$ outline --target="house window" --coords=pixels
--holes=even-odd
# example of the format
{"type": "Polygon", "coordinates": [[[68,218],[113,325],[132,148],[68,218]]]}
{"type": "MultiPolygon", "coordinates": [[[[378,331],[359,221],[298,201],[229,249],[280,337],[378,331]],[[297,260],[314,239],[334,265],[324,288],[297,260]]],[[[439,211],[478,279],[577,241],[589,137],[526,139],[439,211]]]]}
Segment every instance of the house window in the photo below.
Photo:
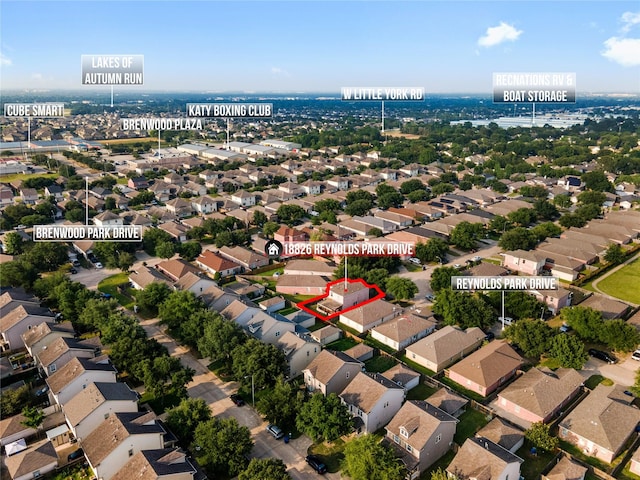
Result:
{"type": "Polygon", "coordinates": [[[397,435],[393,435],[393,439],[395,443],[399,444],[399,437],[397,435]]]}
{"type": "Polygon", "coordinates": [[[441,441],[442,435],[440,434],[438,434],[435,439],[435,443],[439,443],[441,441]]]}
{"type": "Polygon", "coordinates": [[[33,478],[37,478],[41,476],[41,474],[39,470],[37,470],[33,472],[33,478]]]}
{"type": "Polygon", "coordinates": [[[309,357],[310,356],[310,352],[308,350],[307,352],[307,356],[309,357]]]}
{"type": "Polygon", "coordinates": [[[56,371],[56,364],[51,364],[49,368],[51,373],[56,371]]]}
{"type": "Polygon", "coordinates": [[[406,438],[408,438],[408,434],[407,430],[403,427],[401,427],[400,430],[400,435],[406,438]]]}
{"type": "Polygon", "coordinates": [[[107,419],[109,417],[109,413],[105,413],[104,415],[104,419],[107,419]]]}
{"type": "Polygon", "coordinates": [[[128,454],[131,458],[132,455],[133,457],[134,451],[133,449],[129,449],[128,454]]]}
{"type": "Polygon", "coordinates": [[[412,452],[412,448],[411,445],[407,444],[406,446],[406,450],[409,452],[412,452]]]}

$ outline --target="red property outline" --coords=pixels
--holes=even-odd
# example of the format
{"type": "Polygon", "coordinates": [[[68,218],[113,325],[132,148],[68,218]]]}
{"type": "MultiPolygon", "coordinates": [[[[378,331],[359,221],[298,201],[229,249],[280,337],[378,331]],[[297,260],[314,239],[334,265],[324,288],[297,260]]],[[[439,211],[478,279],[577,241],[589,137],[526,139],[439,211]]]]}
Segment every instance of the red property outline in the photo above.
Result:
{"type": "Polygon", "coordinates": [[[317,302],[329,296],[330,287],[337,284],[344,283],[345,278],[328,283],[326,286],[326,293],[320,296],[313,297],[309,299],[300,302],[296,304],[297,307],[315,316],[321,320],[326,322],[340,315],[340,314],[348,312],[372,302],[376,300],[385,298],[385,293],[375,284],[368,284],[363,278],[353,279],[347,279],[347,283],[351,284],[360,283],[369,288],[373,288],[378,292],[374,297],[343,310],[341,310],[328,316],[322,315],[316,311],[309,308],[306,305],[317,302]]]}

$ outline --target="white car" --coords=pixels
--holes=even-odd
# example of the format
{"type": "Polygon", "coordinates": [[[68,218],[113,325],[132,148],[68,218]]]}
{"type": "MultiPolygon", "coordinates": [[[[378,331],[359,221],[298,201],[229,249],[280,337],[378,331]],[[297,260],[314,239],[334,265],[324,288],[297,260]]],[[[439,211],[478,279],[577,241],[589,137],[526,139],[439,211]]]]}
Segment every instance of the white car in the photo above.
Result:
{"type": "Polygon", "coordinates": [[[408,261],[416,265],[421,265],[421,263],[420,259],[414,257],[410,257],[408,261]]]}
{"type": "Polygon", "coordinates": [[[478,256],[474,256],[472,259],[473,262],[480,262],[482,259],[482,257],[478,256]]]}
{"type": "Polygon", "coordinates": [[[640,361],[640,349],[636,350],[635,350],[632,355],[631,358],[635,360],[640,361]]]}
{"type": "Polygon", "coordinates": [[[97,269],[102,269],[103,267],[103,266],[101,262],[97,262],[94,264],[97,269]]]}

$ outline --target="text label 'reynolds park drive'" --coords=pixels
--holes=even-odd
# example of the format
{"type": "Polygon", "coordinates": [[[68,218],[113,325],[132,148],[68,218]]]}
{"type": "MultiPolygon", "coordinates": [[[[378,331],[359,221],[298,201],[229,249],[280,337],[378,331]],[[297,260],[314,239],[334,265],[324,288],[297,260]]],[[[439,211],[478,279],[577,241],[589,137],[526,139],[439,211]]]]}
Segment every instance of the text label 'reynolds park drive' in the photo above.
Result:
{"type": "Polygon", "coordinates": [[[543,276],[533,276],[529,277],[521,276],[453,276],[451,279],[451,288],[454,290],[463,290],[467,291],[472,290],[515,290],[557,290],[559,285],[559,279],[555,277],[543,276]]]}
{"type": "Polygon", "coordinates": [[[423,87],[343,87],[341,90],[341,100],[346,101],[424,101],[425,95],[425,91],[423,87]]]}
{"type": "Polygon", "coordinates": [[[190,103],[186,105],[187,111],[187,116],[192,117],[231,118],[267,118],[273,116],[273,104],[269,103],[190,103]]]}
{"type": "Polygon", "coordinates": [[[576,103],[576,74],[563,72],[557,73],[525,73],[516,72],[512,73],[493,73],[493,103],[576,103]]]}
{"type": "Polygon", "coordinates": [[[414,244],[409,242],[377,242],[284,242],[282,256],[336,256],[414,256],[414,244]]]}
{"type": "Polygon", "coordinates": [[[138,242],[142,241],[143,230],[142,226],[136,225],[106,226],[82,225],[37,225],[33,227],[33,241],[53,241],[62,242],[86,240],[105,241],[132,242],[138,242]]]}
{"type": "Polygon", "coordinates": [[[82,85],[142,85],[144,78],[144,55],[81,55],[82,79],[82,85]]]}

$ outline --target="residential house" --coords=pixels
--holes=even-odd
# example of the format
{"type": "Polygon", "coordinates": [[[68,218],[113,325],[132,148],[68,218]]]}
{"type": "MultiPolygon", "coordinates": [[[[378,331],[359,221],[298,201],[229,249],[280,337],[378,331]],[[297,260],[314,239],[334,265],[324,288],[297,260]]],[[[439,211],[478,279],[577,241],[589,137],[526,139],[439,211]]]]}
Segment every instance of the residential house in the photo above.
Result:
{"type": "Polygon", "coordinates": [[[364,369],[364,364],[341,352],[328,350],[322,350],[314,360],[303,371],[304,380],[308,390],[313,391],[319,391],[326,396],[332,393],[339,394],[353,379],[356,375],[364,369]]]}
{"type": "Polygon", "coordinates": [[[330,178],[326,181],[327,185],[331,186],[338,190],[348,190],[349,188],[349,179],[344,177],[341,177],[335,176],[330,178]]]}
{"type": "Polygon", "coordinates": [[[75,333],[71,322],[51,323],[53,322],[42,322],[42,323],[28,330],[21,335],[23,342],[29,353],[33,358],[54,340],[59,337],[73,338],[75,333]]]}
{"type": "Polygon", "coordinates": [[[587,455],[595,457],[607,463],[611,463],[616,456],[621,452],[640,421],[640,410],[630,405],[633,398],[625,395],[622,387],[616,385],[608,386],[599,384],[586,398],[559,423],[558,437],[576,446],[587,455]]]}
{"type": "Polygon", "coordinates": [[[186,233],[190,230],[188,227],[182,224],[175,221],[169,221],[159,225],[158,228],[164,231],[170,235],[172,239],[178,243],[182,243],[186,242],[188,238],[186,233]]]}
{"type": "Polygon", "coordinates": [[[501,392],[495,402],[496,407],[507,412],[511,420],[526,429],[534,422],[549,422],[578,394],[583,383],[583,377],[573,369],[560,368],[554,372],[550,371],[543,371],[533,367],[501,392]]]}
{"type": "Polygon", "coordinates": [[[112,212],[107,210],[93,217],[93,221],[95,225],[100,226],[118,226],[124,224],[123,218],[112,212]]]}
{"type": "Polygon", "coordinates": [[[231,320],[243,327],[247,325],[250,320],[259,313],[264,313],[252,303],[250,305],[238,297],[240,296],[235,296],[231,298],[230,297],[231,303],[222,309],[220,313],[225,319],[231,320]]]}
{"type": "Polygon", "coordinates": [[[63,191],[61,187],[60,186],[56,184],[51,184],[53,185],[46,186],[44,189],[45,196],[48,198],[52,196],[54,197],[56,202],[62,201],[63,199],[63,194],[62,196],[63,191]]]}
{"type": "Polygon", "coordinates": [[[30,437],[37,433],[36,429],[24,425],[26,418],[22,413],[16,415],[5,417],[0,420],[0,446],[4,447],[16,441],[30,437]]]}
{"type": "Polygon", "coordinates": [[[162,274],[154,268],[152,268],[145,266],[139,266],[137,269],[132,271],[129,276],[129,281],[135,289],[142,290],[151,283],[163,283],[167,285],[171,285],[171,280],[162,274]]]}
{"type": "Polygon", "coordinates": [[[52,342],[36,356],[40,367],[47,376],[55,372],[75,357],[92,358],[96,357],[102,351],[102,346],[99,337],[93,337],[83,340],[78,340],[59,337],[52,342]]]}
{"type": "Polygon", "coordinates": [[[173,285],[174,290],[186,290],[191,292],[198,296],[202,295],[206,290],[213,286],[216,286],[216,282],[204,276],[201,276],[191,272],[188,272],[176,282],[173,285]]]}
{"type": "Polygon", "coordinates": [[[412,480],[418,477],[435,462],[450,450],[456,430],[457,419],[443,411],[423,401],[409,400],[398,411],[386,427],[386,443],[393,446],[396,453],[403,463],[408,472],[407,479],[412,480]]]}
{"type": "Polygon", "coordinates": [[[196,265],[197,265],[209,274],[214,275],[219,274],[221,278],[241,273],[242,269],[241,265],[218,254],[209,250],[204,250],[195,261],[196,265]]]}
{"type": "Polygon", "coordinates": [[[116,383],[117,372],[116,368],[110,362],[107,356],[98,358],[90,358],[74,357],[67,363],[45,379],[52,397],[58,405],[64,405],[79,393],[85,389],[92,383],[116,383]]]}
{"type": "Polygon", "coordinates": [[[276,297],[271,297],[259,303],[259,306],[268,313],[273,313],[283,309],[286,307],[286,301],[284,297],[278,296],[274,296],[276,297]]]}
{"type": "Polygon", "coordinates": [[[508,251],[503,254],[503,267],[528,275],[535,276],[540,274],[546,262],[544,256],[536,254],[535,252],[520,250],[513,251],[508,251]]]}
{"type": "Polygon", "coordinates": [[[138,396],[125,383],[117,382],[95,382],[88,385],[62,406],[67,423],[75,438],[81,441],[102,423],[106,418],[115,413],[129,412],[133,413],[138,411],[138,396]]]}
{"type": "Polygon", "coordinates": [[[334,283],[330,286],[328,296],[317,305],[318,311],[325,314],[331,314],[362,303],[370,298],[370,288],[362,281],[345,280],[344,282],[334,283]]]}
{"type": "Polygon", "coordinates": [[[166,210],[180,218],[188,216],[193,213],[193,208],[191,202],[182,198],[178,197],[178,198],[173,199],[166,202],[165,205],[166,210]]]}
{"type": "Polygon", "coordinates": [[[200,273],[200,269],[181,259],[173,259],[169,260],[166,260],[157,264],[156,269],[174,282],[176,282],[185,275],[190,272],[196,274],[200,273]]]}
{"type": "Polygon", "coordinates": [[[205,215],[214,212],[218,211],[218,202],[212,198],[205,195],[194,199],[191,201],[192,209],[201,215],[205,215]]]}
{"type": "Polygon", "coordinates": [[[261,341],[273,345],[277,344],[285,333],[295,331],[295,324],[284,317],[276,318],[260,310],[252,316],[243,327],[247,330],[249,334],[261,341]]]}
{"type": "Polygon", "coordinates": [[[403,388],[379,374],[372,374],[360,371],[355,377],[344,389],[339,396],[355,420],[357,430],[366,433],[372,433],[386,425],[400,409],[404,400],[405,393],[403,388]]]}
{"type": "Polygon", "coordinates": [[[13,202],[13,196],[14,198],[13,192],[11,188],[1,185],[0,186],[0,207],[11,205],[13,202]]]}
{"type": "Polygon", "coordinates": [[[178,449],[162,449],[144,450],[137,453],[113,476],[119,480],[193,480],[198,470],[186,453],[178,449]]]}
{"type": "Polygon", "coordinates": [[[411,345],[406,348],[406,354],[409,359],[428,369],[437,373],[443,370],[455,362],[472,352],[482,344],[485,336],[484,332],[475,326],[464,330],[451,326],[446,326],[439,330],[411,345]]]}
{"type": "Polygon", "coordinates": [[[149,188],[149,184],[146,178],[144,177],[133,177],[128,180],[127,185],[130,188],[136,190],[146,189],[149,188]]]}
{"type": "Polygon", "coordinates": [[[382,299],[379,299],[363,305],[347,312],[340,314],[340,322],[347,326],[361,333],[363,333],[388,321],[401,313],[401,308],[382,299]]]}
{"type": "Polygon", "coordinates": [[[81,442],[85,456],[96,477],[103,480],[118,479],[117,473],[135,454],[141,451],[165,448],[164,441],[165,430],[157,420],[154,413],[138,412],[140,413],[115,413],[107,418],[91,433],[81,442]]]}
{"type": "Polygon", "coordinates": [[[476,433],[476,436],[485,438],[499,445],[514,454],[523,446],[525,437],[524,432],[507,423],[498,417],[495,417],[486,425],[476,433]]]}
{"type": "Polygon", "coordinates": [[[521,458],[488,439],[481,437],[468,438],[456,454],[454,458],[446,469],[447,473],[457,479],[464,480],[516,480],[520,478],[520,467],[523,462],[521,458]]]}
{"type": "Polygon", "coordinates": [[[54,317],[52,313],[49,309],[27,303],[16,305],[15,303],[8,306],[13,308],[10,310],[3,308],[0,320],[0,333],[2,337],[2,350],[14,350],[22,348],[24,345],[21,335],[30,329],[46,321],[52,321],[54,317]]]}
{"type": "Polygon", "coordinates": [[[437,323],[433,318],[427,319],[410,314],[404,314],[396,318],[373,328],[370,335],[376,340],[396,350],[400,350],[428,335],[435,330],[437,323]]]}
{"type": "Polygon", "coordinates": [[[329,263],[313,260],[296,259],[288,262],[284,269],[284,275],[316,275],[330,277],[332,276],[335,269],[335,267],[328,264],[329,263]]]}
{"type": "Polygon", "coordinates": [[[269,259],[266,257],[250,250],[240,246],[228,247],[224,247],[220,248],[218,253],[224,257],[239,264],[247,270],[252,270],[269,265],[269,259]]]}
{"type": "MultiPolygon", "coordinates": [[[[637,448],[630,461],[629,466],[629,470],[636,475],[640,476],[640,448],[637,448]]],[[[556,480],[554,479],[549,479],[552,480],[556,480]]]]}
{"type": "Polygon", "coordinates": [[[307,275],[280,275],[277,280],[276,287],[276,292],[286,294],[295,295],[299,294],[304,295],[322,295],[326,293],[326,287],[329,282],[328,278],[323,276],[307,275]]]}
{"type": "Polygon", "coordinates": [[[39,197],[37,190],[32,188],[22,188],[19,190],[22,203],[28,205],[32,205],[36,203],[39,197]]]}
{"type": "Polygon", "coordinates": [[[572,292],[559,286],[556,290],[533,290],[528,292],[536,297],[540,301],[546,304],[548,308],[552,313],[553,315],[557,315],[562,308],[570,306],[573,296],[572,292]]]}
{"type": "Polygon", "coordinates": [[[284,352],[289,369],[288,377],[292,379],[302,374],[303,370],[307,368],[310,363],[321,353],[321,345],[308,336],[296,334],[292,331],[287,331],[276,342],[276,346],[284,352]]]}
{"type": "Polygon", "coordinates": [[[58,467],[58,457],[55,449],[53,445],[49,440],[45,440],[31,446],[26,450],[10,456],[5,459],[5,465],[12,480],[29,480],[40,477],[54,470],[58,467]]]}
{"type": "Polygon", "coordinates": [[[231,201],[243,207],[250,207],[256,205],[256,196],[254,193],[250,193],[244,190],[239,190],[231,195],[231,201]]]}
{"type": "Polygon", "coordinates": [[[585,479],[588,468],[576,462],[566,455],[562,455],[561,457],[549,472],[541,475],[541,480],[583,480],[585,479]]]}
{"type": "Polygon", "coordinates": [[[451,367],[447,372],[450,379],[470,390],[484,397],[488,396],[501,385],[505,383],[515,374],[517,369],[522,365],[523,359],[504,340],[496,340],[486,345],[451,367]]]}
{"type": "Polygon", "coordinates": [[[608,320],[612,319],[621,318],[626,314],[630,307],[627,304],[600,294],[594,293],[582,302],[581,301],[580,306],[594,309],[602,313],[603,318],[608,320]]]}

